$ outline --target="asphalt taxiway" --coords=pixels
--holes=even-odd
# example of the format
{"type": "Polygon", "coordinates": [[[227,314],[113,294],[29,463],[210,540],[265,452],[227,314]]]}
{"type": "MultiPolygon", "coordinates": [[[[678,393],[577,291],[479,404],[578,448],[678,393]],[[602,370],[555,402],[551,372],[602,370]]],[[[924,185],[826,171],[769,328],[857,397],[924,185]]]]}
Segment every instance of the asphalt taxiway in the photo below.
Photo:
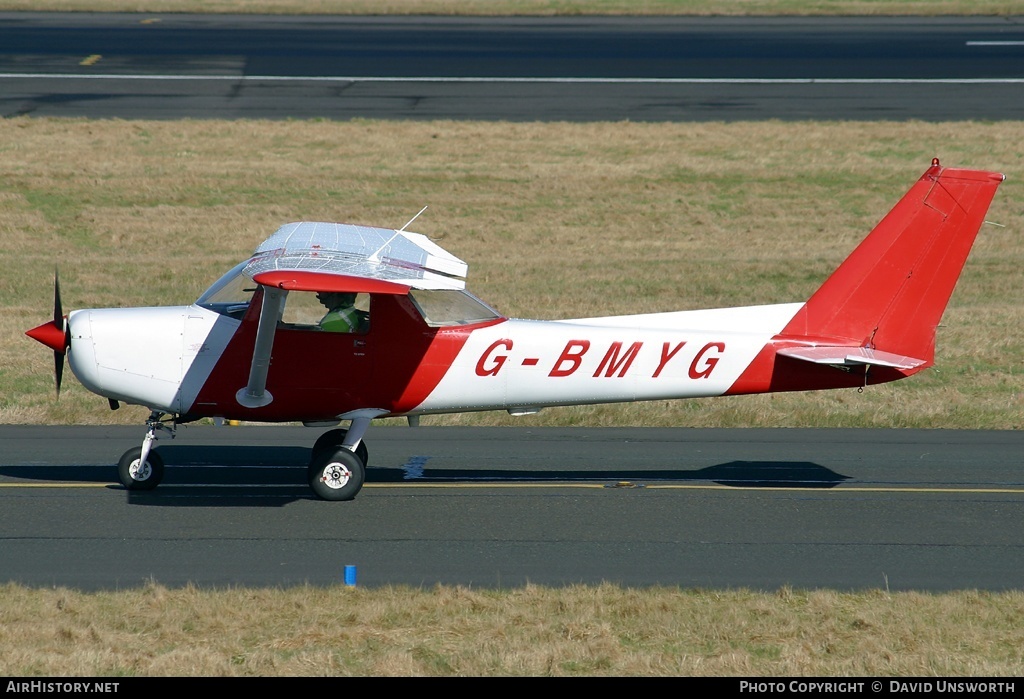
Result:
{"type": "Polygon", "coordinates": [[[355,565],[360,586],[458,584],[489,587],[611,582],[625,585],[771,589],[783,587],[849,589],[1017,589],[1024,580],[1024,547],[1018,534],[1024,511],[1024,431],[731,429],[373,427],[368,434],[371,466],[365,488],[354,501],[342,503],[314,500],[305,483],[305,465],[316,430],[289,426],[181,427],[176,440],[159,442],[168,467],[164,483],[151,493],[127,492],[117,482],[115,463],[121,452],[141,441],[142,427],[0,427],[0,581],[101,590],[155,582],[174,586],[341,584],[345,565],[355,565]]]}

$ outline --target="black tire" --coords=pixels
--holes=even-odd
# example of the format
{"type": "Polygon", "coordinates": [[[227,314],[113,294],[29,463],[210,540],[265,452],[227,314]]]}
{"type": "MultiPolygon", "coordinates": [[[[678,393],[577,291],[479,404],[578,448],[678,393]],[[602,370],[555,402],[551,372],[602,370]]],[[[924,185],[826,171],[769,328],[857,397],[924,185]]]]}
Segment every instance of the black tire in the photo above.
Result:
{"type": "MultiPolygon", "coordinates": [[[[347,430],[343,428],[337,428],[329,431],[321,435],[316,441],[312,449],[312,458],[315,459],[318,454],[326,449],[334,449],[338,448],[342,445],[347,434],[347,430]]],[[[362,461],[364,466],[368,466],[368,451],[365,440],[361,440],[355,451],[362,461]]]]}
{"type": "Polygon", "coordinates": [[[161,456],[154,450],[150,451],[145,464],[140,468],[141,447],[134,447],[123,454],[119,462],[118,468],[119,480],[126,489],[140,491],[151,490],[157,487],[162,480],[164,472],[164,464],[161,456]]]}
{"type": "Polygon", "coordinates": [[[365,468],[363,463],[355,453],[343,447],[332,449],[324,449],[314,456],[309,467],[309,483],[314,493],[321,499],[333,501],[343,501],[352,500],[360,490],[365,478],[365,468]]]}

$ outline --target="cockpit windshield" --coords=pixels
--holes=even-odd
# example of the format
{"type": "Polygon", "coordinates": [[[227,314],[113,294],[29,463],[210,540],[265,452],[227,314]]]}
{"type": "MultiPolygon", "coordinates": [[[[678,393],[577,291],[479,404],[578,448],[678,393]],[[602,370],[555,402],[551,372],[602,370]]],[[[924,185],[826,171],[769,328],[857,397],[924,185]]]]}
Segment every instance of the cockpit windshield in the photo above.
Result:
{"type": "Polygon", "coordinates": [[[216,282],[196,301],[196,305],[203,307],[221,314],[240,319],[245,314],[257,286],[253,279],[242,272],[248,262],[244,262],[239,264],[223,276],[216,282]]]}

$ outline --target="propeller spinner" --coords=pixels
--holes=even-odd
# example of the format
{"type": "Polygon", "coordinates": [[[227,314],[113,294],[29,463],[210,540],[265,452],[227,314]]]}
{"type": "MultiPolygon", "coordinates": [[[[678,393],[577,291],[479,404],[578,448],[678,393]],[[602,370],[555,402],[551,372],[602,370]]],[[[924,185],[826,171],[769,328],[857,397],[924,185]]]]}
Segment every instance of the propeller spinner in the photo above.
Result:
{"type": "Polygon", "coordinates": [[[54,369],[57,395],[59,396],[64,366],[64,357],[70,344],[70,337],[68,332],[66,319],[63,314],[58,276],[55,271],[54,284],[54,301],[53,320],[25,332],[27,335],[52,349],[54,353],[54,369]]]}

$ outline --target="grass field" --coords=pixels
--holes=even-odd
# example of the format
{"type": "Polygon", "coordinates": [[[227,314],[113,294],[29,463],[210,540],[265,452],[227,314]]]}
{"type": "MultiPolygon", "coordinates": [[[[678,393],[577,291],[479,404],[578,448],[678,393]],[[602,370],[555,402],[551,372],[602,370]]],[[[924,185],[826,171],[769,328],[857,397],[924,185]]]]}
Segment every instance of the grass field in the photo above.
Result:
{"type": "Polygon", "coordinates": [[[434,589],[293,588],[286,590],[172,590],[156,585],[117,592],[84,594],[68,590],[32,590],[10,585],[0,589],[0,676],[44,676],[528,676],[955,677],[1019,677],[1024,671],[1024,595],[1019,592],[991,593],[964,592],[941,595],[782,590],[772,594],[660,588],[639,591],[610,585],[496,590],[441,587],[434,589]]]}

